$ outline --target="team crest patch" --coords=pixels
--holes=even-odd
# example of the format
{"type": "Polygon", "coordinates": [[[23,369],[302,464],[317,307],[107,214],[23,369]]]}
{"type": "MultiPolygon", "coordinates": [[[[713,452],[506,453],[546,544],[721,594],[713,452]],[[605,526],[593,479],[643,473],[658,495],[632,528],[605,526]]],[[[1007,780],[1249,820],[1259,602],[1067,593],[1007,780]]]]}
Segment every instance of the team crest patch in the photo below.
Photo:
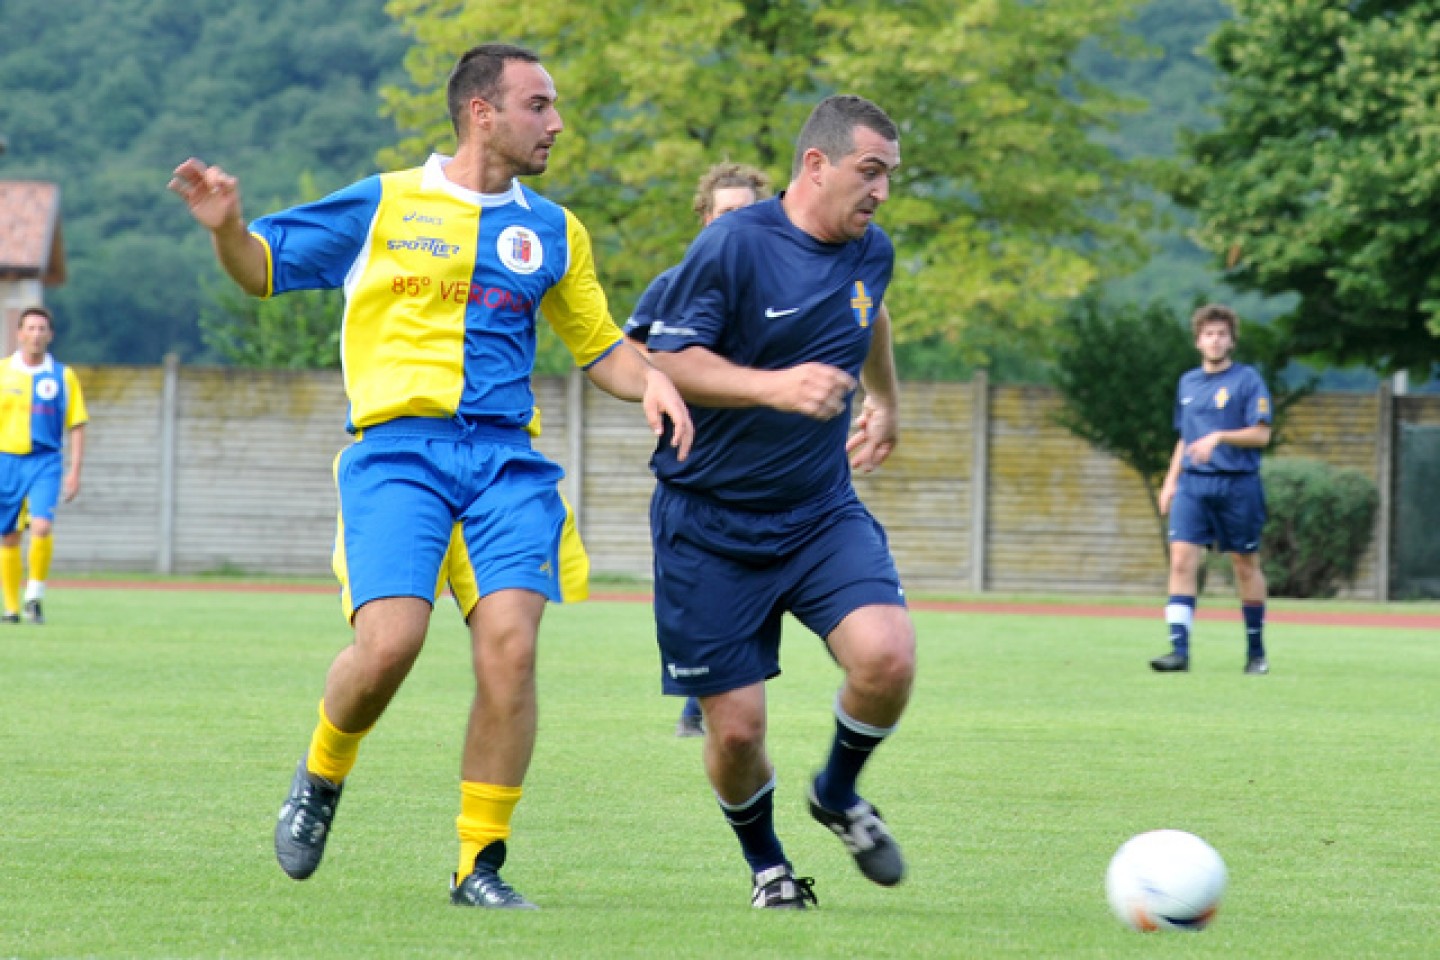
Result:
{"type": "Polygon", "coordinates": [[[511,225],[500,233],[497,243],[497,253],[502,263],[514,273],[525,275],[533,273],[543,265],[544,253],[539,237],[531,230],[522,226],[511,225]]]}
{"type": "Polygon", "coordinates": [[[49,401],[55,399],[59,391],[59,385],[56,379],[48,378],[37,380],[35,387],[36,394],[39,399],[45,401],[49,401]]]}
{"type": "Polygon", "coordinates": [[[873,299],[867,294],[864,281],[856,280],[852,286],[852,293],[850,304],[857,323],[860,327],[864,328],[870,325],[874,303],[873,299]]]}
{"type": "Polygon", "coordinates": [[[1229,394],[1228,389],[1221,387],[1217,392],[1215,396],[1215,405],[1217,409],[1224,409],[1229,399],[1229,394]]]}

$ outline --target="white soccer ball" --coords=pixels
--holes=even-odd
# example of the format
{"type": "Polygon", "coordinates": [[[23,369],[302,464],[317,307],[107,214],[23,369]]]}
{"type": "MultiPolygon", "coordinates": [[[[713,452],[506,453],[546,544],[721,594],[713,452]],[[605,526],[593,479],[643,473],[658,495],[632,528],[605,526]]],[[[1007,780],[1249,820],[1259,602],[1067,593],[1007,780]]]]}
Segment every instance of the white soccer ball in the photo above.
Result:
{"type": "Polygon", "coordinates": [[[1122,922],[1137,931],[1178,930],[1199,931],[1214,918],[1227,883],[1226,867],[1218,852],[1201,838],[1181,830],[1162,829],[1139,834],[1124,843],[1111,860],[1106,875],[1106,891],[1111,908],[1122,922]]]}

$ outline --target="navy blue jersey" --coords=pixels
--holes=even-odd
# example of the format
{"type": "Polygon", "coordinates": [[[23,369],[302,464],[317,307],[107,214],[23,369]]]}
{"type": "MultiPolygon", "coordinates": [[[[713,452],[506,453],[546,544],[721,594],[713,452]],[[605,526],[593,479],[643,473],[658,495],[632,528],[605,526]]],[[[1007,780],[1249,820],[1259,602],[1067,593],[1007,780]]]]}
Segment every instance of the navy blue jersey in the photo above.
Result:
{"type": "MultiPolygon", "coordinates": [[[[836,244],[820,242],[791,223],[778,197],[724,215],[700,233],[673,274],[652,320],[648,347],[655,352],[676,352],[692,346],[704,347],[738,365],[765,370],[786,369],[805,362],[828,363],[858,378],[869,350],[875,318],[893,273],[894,247],[886,234],[872,223],[857,240],[836,244]]],[[[850,469],[844,448],[850,424],[850,398],[844,413],[825,422],[765,407],[731,409],[690,407],[696,435],[689,457],[682,463],[664,438],[650,461],[659,480],[720,502],[757,510],[786,510],[850,484],[850,469]]]]}
{"type": "MultiPolygon", "coordinates": [[[[1263,380],[1252,366],[1235,363],[1217,373],[1209,374],[1199,367],[1184,374],[1179,381],[1174,414],[1174,425],[1186,446],[1213,432],[1223,430],[1236,430],[1271,421],[1271,399],[1263,380]]],[[[1197,473],[1255,473],[1260,469],[1261,448],[1240,447],[1222,443],[1216,446],[1207,464],[1193,464],[1187,454],[1183,461],[1183,469],[1197,473]]]]}
{"type": "Polygon", "coordinates": [[[677,265],[659,274],[647,287],[637,302],[631,316],[623,326],[623,332],[629,337],[642,343],[647,342],[660,304],[671,280],[678,269],[677,265]]]}

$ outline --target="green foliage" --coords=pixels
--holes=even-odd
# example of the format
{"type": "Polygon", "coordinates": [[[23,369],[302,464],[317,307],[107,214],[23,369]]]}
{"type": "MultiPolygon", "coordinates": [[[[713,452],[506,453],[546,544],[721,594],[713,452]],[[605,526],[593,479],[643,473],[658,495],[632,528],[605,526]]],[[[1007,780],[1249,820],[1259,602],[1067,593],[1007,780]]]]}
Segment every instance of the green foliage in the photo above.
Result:
{"type": "Polygon", "coordinates": [[[393,128],[379,116],[378,85],[398,79],[404,37],[384,15],[383,0],[356,0],[339,9],[331,0],[279,0],[262,6],[206,0],[110,0],[97,4],[6,0],[0,7],[0,128],[11,147],[0,161],[0,177],[54,181],[60,185],[69,281],[46,294],[60,321],[56,352],[75,362],[157,363],[170,350],[191,359],[208,358],[196,320],[208,300],[199,277],[215,275],[211,248],[178,200],[165,190],[172,168],[192,154],[240,175],[249,217],[298,201],[296,180],[307,171],[326,193],[374,170],[376,150],[393,138],[393,128]]]}
{"type": "Polygon", "coordinates": [[[1180,376],[1196,364],[1196,351],[1188,330],[1164,304],[1110,306],[1090,297],[1077,304],[1062,321],[1053,378],[1065,404],[1057,420],[1074,435],[1125,463],[1140,476],[1157,520],[1162,551],[1168,556],[1165,525],[1158,506],[1158,489],[1171,461],[1177,439],[1174,427],[1175,393],[1180,376]]]}
{"type": "Polygon", "coordinates": [[[337,290],[300,291],[262,300],[246,296],[228,280],[214,282],[209,290],[212,299],[202,304],[199,325],[206,346],[224,362],[237,366],[267,369],[315,369],[338,368],[340,363],[340,323],[344,307],[343,293],[337,290]]]}
{"type": "Polygon", "coordinates": [[[1139,0],[1055,0],[1042,4],[1005,0],[919,0],[904,5],[861,0],[820,5],[806,0],[755,0],[712,3],[537,0],[518,6],[459,0],[392,0],[388,8],[417,42],[405,57],[412,88],[386,90],[387,109],[411,136],[383,156],[388,164],[411,163],[452,138],[442,101],[442,86],[457,55],[478,39],[504,36],[540,51],[556,80],[567,124],[542,185],[548,194],[571,207],[592,231],[601,275],[618,314],[625,314],[652,277],[679,257],[695,228],[686,202],[698,174],[721,158],[758,163],[781,185],[788,180],[793,138],[815,101],[835,91],[860,92],[884,106],[902,126],[902,168],[880,220],[897,242],[900,272],[890,298],[899,341],[941,337],[974,363],[1007,348],[1042,350],[1046,333],[1068,301],[1137,255],[1137,223],[1146,209],[1131,183],[1140,172],[1089,135],[1133,104],[1073,73],[1070,59],[1087,38],[1123,50],[1120,25],[1139,0]]]}
{"type": "Polygon", "coordinates": [[[1433,228],[1440,211],[1440,72],[1440,0],[1335,4],[1326,0],[1235,0],[1236,19],[1222,26],[1210,47],[1223,76],[1219,129],[1189,138],[1186,151],[1195,164],[1175,190],[1177,199],[1198,212],[1204,245],[1234,265],[1228,279],[1241,287],[1268,294],[1296,293],[1299,304],[1277,322],[1296,356],[1372,364],[1387,372],[1406,368],[1423,379],[1440,357],[1440,234],[1433,228]]]}
{"type": "Polygon", "coordinates": [[[1267,461],[1262,468],[1269,517],[1262,542],[1262,564],[1271,595],[1288,597],[1330,597],[1354,577],[1372,537],[1380,497],[1373,481],[1358,470],[1332,467],[1319,461],[1281,458],[1267,461]]]}

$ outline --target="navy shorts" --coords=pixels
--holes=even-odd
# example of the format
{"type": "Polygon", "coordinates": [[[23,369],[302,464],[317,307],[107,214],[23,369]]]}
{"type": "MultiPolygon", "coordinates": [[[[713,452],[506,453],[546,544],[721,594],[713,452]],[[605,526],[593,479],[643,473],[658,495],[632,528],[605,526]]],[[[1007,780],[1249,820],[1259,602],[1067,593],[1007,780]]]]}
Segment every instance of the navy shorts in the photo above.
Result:
{"type": "Polygon", "coordinates": [[[1263,486],[1258,473],[1224,474],[1205,474],[1188,471],[1182,473],[1169,515],[1169,541],[1213,546],[1222,553],[1252,554],[1258,551],[1262,532],[1267,516],[1263,486]]]}
{"type": "Polygon", "coordinates": [[[851,612],[867,605],[904,605],[904,595],[883,528],[848,488],[831,501],[782,512],[757,512],[723,506],[659,483],[651,503],[651,522],[654,545],[655,611],[662,672],[662,689],[665,694],[707,696],[759,683],[780,674],[779,651],[783,613],[788,612],[823,639],[851,612]]]}

